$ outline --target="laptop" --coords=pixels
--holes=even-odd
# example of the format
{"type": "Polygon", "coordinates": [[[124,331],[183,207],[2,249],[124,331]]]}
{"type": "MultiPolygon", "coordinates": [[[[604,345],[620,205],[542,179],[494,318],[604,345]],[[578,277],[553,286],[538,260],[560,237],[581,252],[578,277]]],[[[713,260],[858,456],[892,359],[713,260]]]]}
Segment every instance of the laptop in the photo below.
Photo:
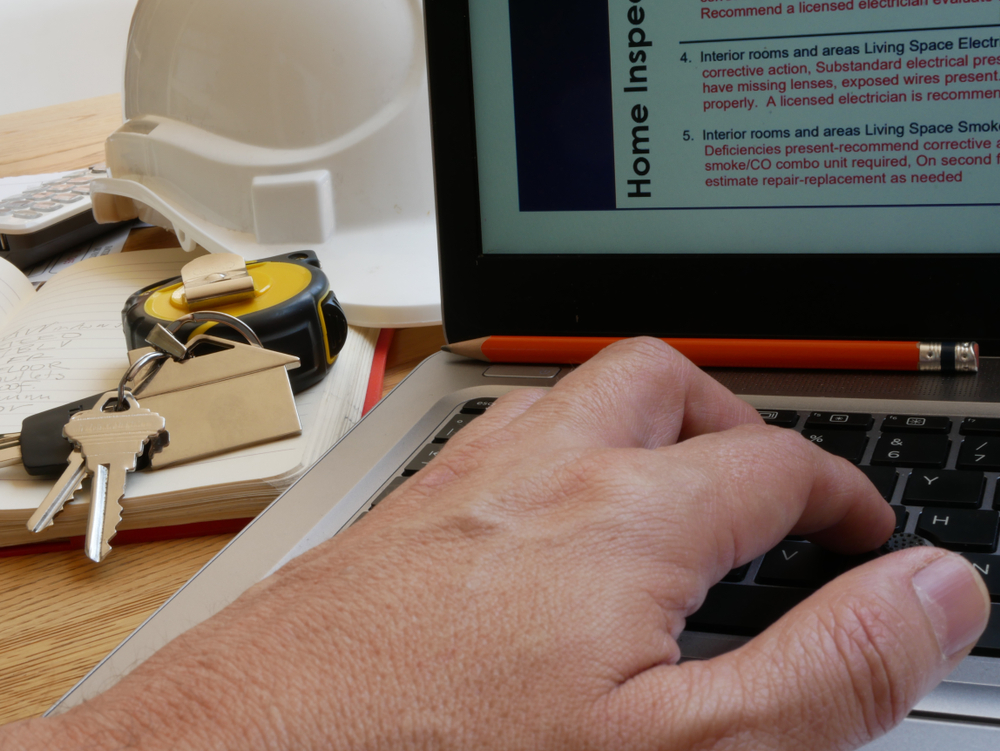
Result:
{"type": "MultiPolygon", "coordinates": [[[[714,370],[712,375],[759,409],[767,420],[797,431],[862,466],[896,510],[899,531],[927,535],[969,556],[996,590],[1000,451],[1000,326],[994,301],[1000,264],[1000,127],[993,102],[1000,28],[992,3],[883,8],[884,3],[655,2],[651,0],[425,0],[444,319],[449,342],[499,334],[979,341],[983,357],[978,375],[714,370]],[[921,495],[920,477],[931,472],[976,487],[948,497],[921,495]],[[935,527],[936,508],[975,521],[972,539],[935,527]],[[931,453],[891,458],[885,446],[901,436],[931,453]]],[[[429,461],[448,437],[512,388],[552,386],[571,369],[561,365],[487,364],[440,352],[423,363],[333,449],[50,711],[58,712],[102,691],[173,637],[213,614],[285,562],[342,530],[373,509],[390,490],[429,461]]],[[[741,644],[831,576],[831,563],[805,541],[789,540],[715,587],[680,639],[685,659],[705,659],[741,644]]],[[[1000,737],[1000,615],[995,617],[977,650],[897,728],[871,748],[994,747],[1000,737]]]]}

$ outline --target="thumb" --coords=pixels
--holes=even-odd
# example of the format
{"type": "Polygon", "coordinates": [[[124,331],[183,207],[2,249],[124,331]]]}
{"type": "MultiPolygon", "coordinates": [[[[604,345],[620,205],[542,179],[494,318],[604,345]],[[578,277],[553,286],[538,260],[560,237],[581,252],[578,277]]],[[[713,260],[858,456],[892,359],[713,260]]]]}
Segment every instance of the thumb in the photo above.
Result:
{"type": "Polygon", "coordinates": [[[990,610],[990,598],[980,576],[966,560],[956,554],[928,548],[915,548],[877,559],[842,575],[795,608],[762,634],[739,649],[707,661],[652,668],[623,686],[630,713],[646,704],[645,745],[662,748],[848,749],[857,747],[889,731],[905,717],[909,710],[966,656],[986,626],[990,610]]]}

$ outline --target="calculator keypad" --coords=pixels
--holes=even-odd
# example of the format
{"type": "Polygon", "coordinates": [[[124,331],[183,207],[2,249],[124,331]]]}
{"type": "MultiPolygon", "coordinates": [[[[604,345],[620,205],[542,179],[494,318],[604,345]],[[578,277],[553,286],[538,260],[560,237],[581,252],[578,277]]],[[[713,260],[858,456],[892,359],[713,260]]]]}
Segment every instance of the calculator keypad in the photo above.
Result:
{"type": "Polygon", "coordinates": [[[90,208],[90,183],[95,179],[107,176],[107,171],[96,167],[71,173],[60,178],[25,188],[19,193],[0,200],[0,233],[16,234],[43,228],[90,208]]]}

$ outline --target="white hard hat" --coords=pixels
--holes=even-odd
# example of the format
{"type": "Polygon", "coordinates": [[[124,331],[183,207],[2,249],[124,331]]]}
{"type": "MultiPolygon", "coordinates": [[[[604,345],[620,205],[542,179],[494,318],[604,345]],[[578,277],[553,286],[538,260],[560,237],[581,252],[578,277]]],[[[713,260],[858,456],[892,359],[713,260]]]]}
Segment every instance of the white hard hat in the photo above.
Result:
{"type": "Polygon", "coordinates": [[[126,53],[123,99],[125,123],[106,142],[106,161],[112,177],[93,182],[93,204],[98,222],[136,217],[174,230],[183,248],[237,253],[250,260],[300,249],[315,249],[351,324],[375,326],[406,326],[440,322],[440,308],[428,105],[421,7],[416,0],[139,0],[133,17],[126,53]]]}

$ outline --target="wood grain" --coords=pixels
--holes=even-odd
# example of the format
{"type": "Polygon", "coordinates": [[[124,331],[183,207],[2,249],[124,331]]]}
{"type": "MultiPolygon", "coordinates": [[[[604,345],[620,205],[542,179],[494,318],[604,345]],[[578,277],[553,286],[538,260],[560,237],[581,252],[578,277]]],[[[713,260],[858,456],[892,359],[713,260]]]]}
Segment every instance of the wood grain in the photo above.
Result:
{"type": "MultiPolygon", "coordinates": [[[[220,550],[232,536],[208,537],[120,546],[101,565],[94,565],[79,551],[0,558],[0,724],[42,714],[220,550]]],[[[0,177],[75,169],[103,161],[103,140],[121,124],[120,97],[114,95],[0,117],[0,177]]],[[[440,326],[398,331],[388,361],[385,394],[421,360],[436,351],[444,341],[440,326]]],[[[128,240],[128,250],[177,246],[172,234],[158,229],[139,230],[128,240]]]]}
{"type": "Polygon", "coordinates": [[[0,559],[0,699],[0,724],[42,714],[221,549],[230,536],[215,536],[117,547],[103,564],[94,564],[79,551],[34,555],[0,559]]]}
{"type": "Polygon", "coordinates": [[[104,161],[104,143],[108,136],[122,124],[121,97],[117,94],[0,116],[0,177],[54,172],[82,168],[104,161]]]}

